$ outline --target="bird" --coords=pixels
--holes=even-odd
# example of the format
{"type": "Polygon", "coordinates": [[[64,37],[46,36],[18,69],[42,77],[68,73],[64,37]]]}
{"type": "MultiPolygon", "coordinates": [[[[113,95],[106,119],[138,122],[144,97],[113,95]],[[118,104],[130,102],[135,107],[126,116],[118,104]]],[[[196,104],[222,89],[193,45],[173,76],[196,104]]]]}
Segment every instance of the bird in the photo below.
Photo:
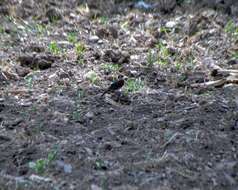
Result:
{"type": "Polygon", "coordinates": [[[102,93],[101,97],[105,95],[105,94],[109,92],[113,92],[121,88],[122,86],[123,88],[124,82],[124,76],[123,75],[119,75],[118,78],[119,79],[115,81],[102,93]]]}

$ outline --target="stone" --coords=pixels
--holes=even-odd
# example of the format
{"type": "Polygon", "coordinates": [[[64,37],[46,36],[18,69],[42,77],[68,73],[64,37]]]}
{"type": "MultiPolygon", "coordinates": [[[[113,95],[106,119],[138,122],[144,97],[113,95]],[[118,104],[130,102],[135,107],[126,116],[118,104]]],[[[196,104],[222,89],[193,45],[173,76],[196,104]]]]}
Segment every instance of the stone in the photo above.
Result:
{"type": "Polygon", "coordinates": [[[171,29],[173,28],[178,24],[174,21],[168,21],[165,25],[165,27],[170,28],[171,29]]]}
{"type": "Polygon", "coordinates": [[[97,43],[99,41],[99,37],[95,35],[94,36],[90,36],[89,39],[89,41],[93,43],[97,43]]]}

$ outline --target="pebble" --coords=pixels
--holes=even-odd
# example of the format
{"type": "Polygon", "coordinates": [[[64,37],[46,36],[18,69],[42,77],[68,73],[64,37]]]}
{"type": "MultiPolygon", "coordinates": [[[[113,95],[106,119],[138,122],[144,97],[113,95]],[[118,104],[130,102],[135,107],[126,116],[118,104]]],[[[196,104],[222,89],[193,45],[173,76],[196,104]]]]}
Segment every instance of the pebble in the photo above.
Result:
{"type": "Polygon", "coordinates": [[[85,115],[85,117],[89,118],[87,119],[92,119],[94,117],[94,113],[92,112],[87,112],[85,115]]]}
{"type": "Polygon", "coordinates": [[[99,41],[99,37],[95,35],[90,37],[89,36],[89,41],[93,43],[97,43],[99,41]]]}
{"type": "Polygon", "coordinates": [[[174,21],[170,21],[166,23],[165,26],[165,27],[169,28],[173,28],[178,24],[174,21]]]}

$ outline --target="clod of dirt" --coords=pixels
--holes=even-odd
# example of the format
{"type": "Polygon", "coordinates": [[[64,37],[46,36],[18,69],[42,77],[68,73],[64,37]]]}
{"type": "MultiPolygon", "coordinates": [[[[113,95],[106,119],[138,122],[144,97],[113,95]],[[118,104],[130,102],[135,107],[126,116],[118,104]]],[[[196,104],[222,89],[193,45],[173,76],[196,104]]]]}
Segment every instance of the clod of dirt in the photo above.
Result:
{"type": "Polygon", "coordinates": [[[103,59],[108,62],[112,62],[118,64],[129,63],[130,59],[130,57],[129,53],[128,53],[124,51],[122,52],[118,50],[114,50],[108,49],[110,50],[106,50],[104,54],[103,59]]]}
{"type": "Polygon", "coordinates": [[[100,28],[96,31],[96,35],[100,38],[105,38],[109,36],[109,33],[106,28],[102,27],[100,28]]]}
{"type": "Polygon", "coordinates": [[[208,81],[207,74],[205,72],[201,71],[193,71],[195,72],[187,73],[186,72],[187,79],[185,80],[189,81],[190,84],[195,83],[200,83],[208,81]]]}
{"type": "Polygon", "coordinates": [[[0,6],[0,14],[5,15],[9,15],[9,7],[7,6],[0,6]]]}
{"type": "Polygon", "coordinates": [[[45,51],[45,48],[42,46],[38,44],[31,44],[31,45],[26,47],[25,50],[27,52],[33,52],[40,53],[45,51]]]}
{"type": "Polygon", "coordinates": [[[49,55],[40,55],[36,56],[35,54],[31,55],[23,55],[19,57],[18,56],[18,61],[19,61],[21,66],[26,67],[28,67],[32,69],[37,69],[44,70],[50,68],[52,64],[55,61],[56,57],[49,55]]]}
{"type": "Polygon", "coordinates": [[[227,64],[230,65],[237,65],[238,64],[238,60],[236,59],[232,59],[228,61],[227,64]]]}
{"type": "Polygon", "coordinates": [[[119,93],[116,93],[112,94],[111,99],[112,99],[116,102],[118,102],[123,105],[130,105],[131,103],[131,102],[130,98],[126,95],[118,92],[119,93]]]}
{"type": "Polygon", "coordinates": [[[10,138],[6,136],[0,135],[0,144],[2,144],[6,142],[11,141],[11,138],[10,138]]]}
{"type": "Polygon", "coordinates": [[[21,77],[24,77],[32,71],[28,68],[19,66],[16,66],[15,70],[16,70],[17,75],[21,77]]]}
{"type": "Polygon", "coordinates": [[[50,22],[52,22],[62,19],[62,15],[60,11],[58,9],[54,8],[49,8],[46,13],[46,17],[48,18],[50,22]]]}
{"type": "Polygon", "coordinates": [[[118,38],[118,29],[114,26],[109,26],[108,29],[111,36],[116,39],[118,38]]]}
{"type": "Polygon", "coordinates": [[[17,119],[13,119],[9,121],[6,121],[5,124],[6,129],[11,130],[15,129],[19,124],[23,122],[23,119],[19,118],[15,118],[17,119]]]}

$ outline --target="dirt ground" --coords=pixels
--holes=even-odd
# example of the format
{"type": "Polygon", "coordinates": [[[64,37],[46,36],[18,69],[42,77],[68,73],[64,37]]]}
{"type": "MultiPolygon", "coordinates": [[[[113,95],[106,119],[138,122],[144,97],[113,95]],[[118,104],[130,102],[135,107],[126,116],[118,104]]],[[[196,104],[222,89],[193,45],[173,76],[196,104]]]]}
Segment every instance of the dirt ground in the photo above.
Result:
{"type": "Polygon", "coordinates": [[[211,61],[225,69],[238,69],[238,37],[237,18],[222,11],[206,8],[197,9],[189,4],[178,6],[165,14],[158,10],[151,11],[130,2],[115,5],[110,1],[96,5],[91,1],[88,5],[75,1],[11,1],[0,4],[0,170],[0,190],[12,189],[51,189],[130,190],[144,189],[159,190],[238,190],[238,85],[228,84],[215,88],[192,88],[191,85],[215,80],[206,64],[211,61]],[[120,73],[126,77],[125,86],[120,91],[100,96],[103,92],[120,73]]]}

